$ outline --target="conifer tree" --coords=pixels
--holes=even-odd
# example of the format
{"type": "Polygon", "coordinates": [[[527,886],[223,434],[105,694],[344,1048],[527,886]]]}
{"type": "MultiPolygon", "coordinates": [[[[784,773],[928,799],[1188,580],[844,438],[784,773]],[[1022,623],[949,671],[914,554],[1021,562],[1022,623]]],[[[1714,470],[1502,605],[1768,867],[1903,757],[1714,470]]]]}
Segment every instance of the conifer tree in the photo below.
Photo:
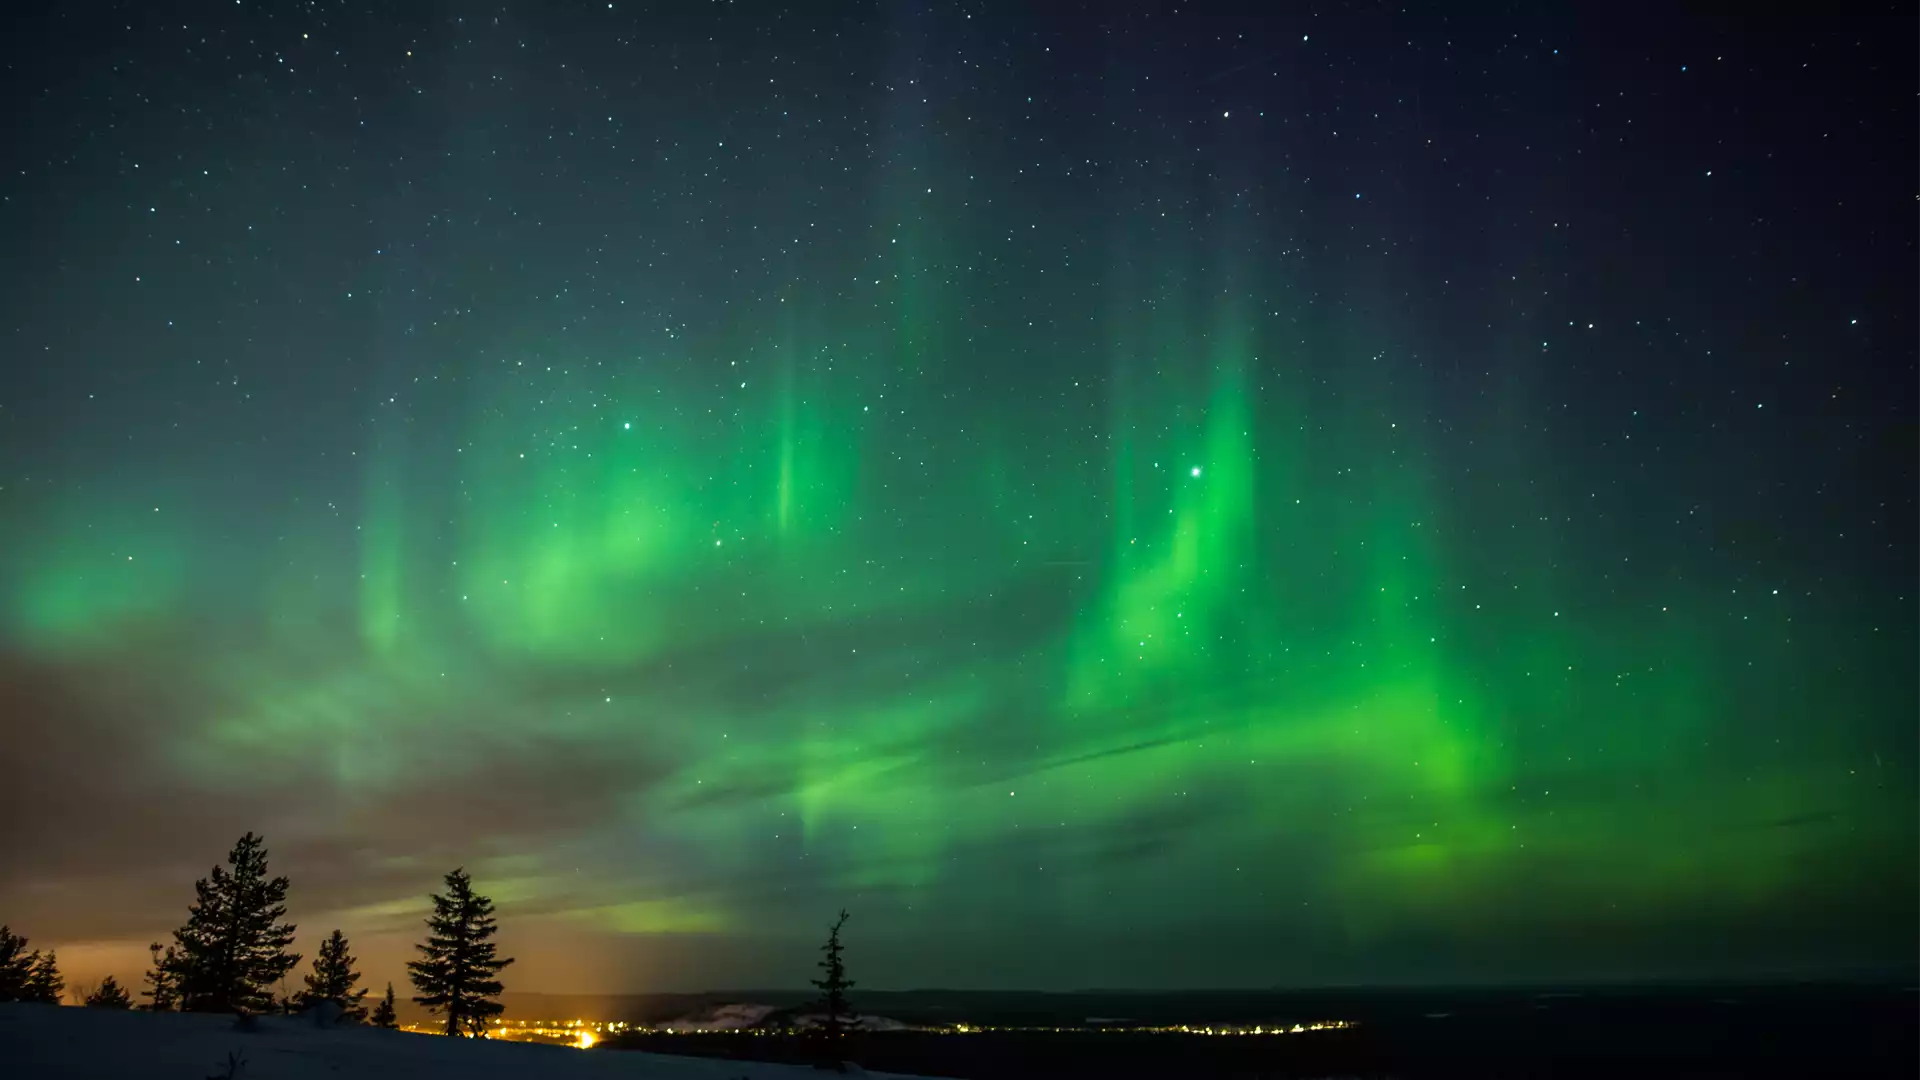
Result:
{"type": "Polygon", "coordinates": [[[178,951],[175,962],[181,1009],[196,1012],[268,1012],[276,1006],[273,987],[301,958],[288,951],[296,926],[284,922],[288,878],[267,876],[267,852],[262,839],[249,832],[236,843],[228,858],[231,870],[215,865],[209,877],[195,882],[197,899],[190,909],[189,921],[174,933],[178,951]]]}
{"type": "Polygon", "coordinates": [[[830,928],[829,937],[821,949],[824,955],[818,966],[824,971],[824,978],[810,981],[823,993],[819,1004],[825,1011],[823,1033],[831,1039],[840,1037],[849,1025],[858,1019],[847,1000],[846,991],[856,985],[847,978],[842,955],[843,949],[840,939],[840,932],[850,915],[842,909],[837,920],[830,928]]]}
{"type": "Polygon", "coordinates": [[[385,995],[374,1007],[369,1017],[369,1023],[376,1027],[386,1029],[394,1029],[398,1027],[394,992],[392,984],[388,982],[385,995]]]}
{"type": "Polygon", "coordinates": [[[37,950],[31,955],[30,966],[20,1000],[59,1005],[65,981],[58,970],[55,951],[50,949],[44,955],[37,950]]]}
{"type": "Polygon", "coordinates": [[[495,977],[500,970],[513,962],[513,958],[496,959],[496,943],[489,940],[497,930],[491,899],[473,892],[469,875],[460,867],[446,875],[446,895],[433,894],[434,914],[428,918],[429,938],[415,947],[424,959],[408,962],[409,978],[419,992],[412,1000],[445,1017],[445,1034],[483,1036],[487,1020],[503,1012],[503,1006],[493,999],[502,993],[503,986],[495,977]]]}
{"type": "Polygon", "coordinates": [[[13,934],[8,926],[0,924],[0,1002],[18,1001],[22,999],[32,967],[34,956],[26,951],[28,939],[20,935],[13,934]]]}
{"type": "Polygon", "coordinates": [[[86,1007],[126,1010],[132,1008],[132,1000],[126,989],[120,986],[114,976],[108,974],[95,990],[86,996],[84,1003],[86,1007]]]}
{"type": "Polygon", "coordinates": [[[148,1003],[140,1008],[155,1012],[175,1010],[179,1003],[179,955],[175,946],[167,945],[163,954],[161,945],[156,942],[149,945],[153,966],[145,975],[147,989],[142,991],[141,996],[148,999],[148,1003]]]}
{"type": "Polygon", "coordinates": [[[336,929],[322,943],[314,959],[313,971],[305,976],[305,989],[295,997],[295,1006],[300,1009],[310,1008],[323,1001],[333,1001],[341,1007],[341,1016],[357,1021],[366,1020],[366,1009],[362,1003],[369,990],[354,988],[361,974],[352,969],[357,959],[348,953],[348,942],[341,930],[336,929]]]}

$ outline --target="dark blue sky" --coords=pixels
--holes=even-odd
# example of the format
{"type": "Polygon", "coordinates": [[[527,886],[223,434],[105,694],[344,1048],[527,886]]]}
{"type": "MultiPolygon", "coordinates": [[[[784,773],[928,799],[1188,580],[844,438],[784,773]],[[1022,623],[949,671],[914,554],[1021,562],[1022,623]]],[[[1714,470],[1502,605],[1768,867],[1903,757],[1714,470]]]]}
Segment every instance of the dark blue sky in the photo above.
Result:
{"type": "Polygon", "coordinates": [[[459,863],[498,899],[514,989],[566,991],[797,983],[823,917],[854,909],[867,986],[1206,986],[1846,972],[1911,961],[1915,944],[1915,31],[1911,11],[1787,25],[1672,14],[1410,16],[1381,10],[1252,19],[1173,6],[1103,5],[1042,18],[1006,5],[703,6],[665,15],[636,4],[272,4],[31,6],[6,13],[4,71],[15,120],[0,189],[0,705],[11,747],[0,914],[86,976],[133,976],[233,836],[265,833],[304,935],[343,926],[377,982],[394,976],[432,885],[459,863]]]}

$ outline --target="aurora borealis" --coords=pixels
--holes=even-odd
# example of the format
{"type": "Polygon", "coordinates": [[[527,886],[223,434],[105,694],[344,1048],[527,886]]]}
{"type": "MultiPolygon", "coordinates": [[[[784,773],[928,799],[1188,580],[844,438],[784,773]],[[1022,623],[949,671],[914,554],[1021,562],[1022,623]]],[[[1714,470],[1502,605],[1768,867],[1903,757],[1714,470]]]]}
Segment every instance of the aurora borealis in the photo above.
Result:
{"type": "Polygon", "coordinates": [[[1658,37],[1576,20],[1218,19],[1145,6],[1055,20],[969,4],[651,18],[621,5],[238,5],[16,14],[8,77],[24,118],[1,183],[6,292],[0,407],[0,694],[8,751],[0,915],[70,964],[131,978],[233,836],[265,833],[305,947],[338,924],[384,982],[443,871],[462,863],[497,901],[516,989],[566,991],[798,984],[823,921],[847,906],[854,973],[864,986],[1219,986],[1818,973],[1912,968],[1916,945],[1914,20],[1790,35],[1679,21],[1658,37]]]}

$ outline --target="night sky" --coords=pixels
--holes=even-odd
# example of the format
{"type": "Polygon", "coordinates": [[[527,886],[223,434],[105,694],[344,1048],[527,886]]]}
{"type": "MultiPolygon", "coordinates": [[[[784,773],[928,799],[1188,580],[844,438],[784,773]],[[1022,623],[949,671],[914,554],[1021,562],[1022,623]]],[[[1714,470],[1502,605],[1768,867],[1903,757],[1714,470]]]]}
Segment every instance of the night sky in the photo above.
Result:
{"type": "Polygon", "coordinates": [[[509,990],[587,991],[802,985],[831,914],[847,906],[851,973],[866,987],[1180,987],[1816,974],[1913,967],[1919,918],[1916,809],[1916,22],[1909,4],[1857,23],[1743,26],[1674,16],[1428,18],[1346,13],[1246,21],[1116,3],[1048,19],[979,3],[697,7],[667,18],[632,3],[208,3],[9,8],[2,28],[10,122],[0,173],[0,920],[59,951],[71,978],[133,978],[241,831],[265,833],[306,952],[340,925],[376,986],[393,979],[441,873],[463,863],[499,904],[509,990]]]}

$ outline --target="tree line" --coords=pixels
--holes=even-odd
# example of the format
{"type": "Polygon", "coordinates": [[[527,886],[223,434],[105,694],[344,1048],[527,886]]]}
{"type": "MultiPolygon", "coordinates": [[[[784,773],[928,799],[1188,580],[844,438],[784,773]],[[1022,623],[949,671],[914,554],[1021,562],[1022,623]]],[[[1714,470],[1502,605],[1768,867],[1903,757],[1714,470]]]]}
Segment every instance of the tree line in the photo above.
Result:
{"type": "MultiPolygon", "coordinates": [[[[83,1000],[88,1007],[250,1015],[277,1011],[291,1013],[331,1006],[342,1020],[385,1028],[397,1028],[393,984],[371,1009],[347,937],[337,927],[322,941],[299,993],[276,996],[274,990],[302,959],[290,950],[297,926],[285,920],[289,878],[269,876],[265,840],[248,831],[233,847],[226,862],[195,883],[196,898],[170,944],[152,943],[139,1006],[111,974],[83,1000]]],[[[426,919],[427,937],[414,947],[422,957],[407,964],[415,1002],[444,1019],[445,1035],[483,1036],[488,1020],[502,1013],[500,971],[515,961],[497,956],[493,901],[473,890],[470,875],[458,867],[445,875],[445,893],[430,894],[434,912],[426,919]]],[[[65,985],[53,950],[26,952],[28,940],[0,924],[0,1001],[59,1003],[65,985]]],[[[855,984],[846,976],[840,932],[850,916],[843,909],[821,948],[822,977],[813,981],[824,1013],[820,1034],[835,1040],[859,1021],[845,994],[855,984]]]]}
{"type": "Polygon", "coordinates": [[[53,950],[26,952],[27,938],[13,933],[8,925],[0,925],[0,1001],[20,1001],[58,1003],[65,984],[57,965],[57,959],[53,950]]]}
{"type": "MultiPolygon", "coordinates": [[[[196,897],[170,945],[150,944],[151,963],[139,1005],[111,975],[85,997],[84,1005],[100,1008],[250,1014],[332,1008],[346,1022],[397,1028],[394,989],[389,982],[384,997],[369,1009],[347,936],[337,927],[321,943],[299,993],[276,996],[275,989],[300,962],[301,954],[289,951],[297,926],[285,920],[289,878],[269,875],[265,840],[249,831],[235,844],[223,865],[195,883],[196,897]]],[[[498,956],[492,899],[475,892],[463,867],[445,874],[445,892],[433,894],[425,941],[414,945],[421,958],[407,963],[415,1003],[442,1017],[447,1035],[483,1036],[487,1021],[503,1011],[498,973],[515,960],[498,956]]],[[[27,952],[28,939],[0,924],[0,1001],[59,1003],[65,985],[53,950],[27,952]]]]}

